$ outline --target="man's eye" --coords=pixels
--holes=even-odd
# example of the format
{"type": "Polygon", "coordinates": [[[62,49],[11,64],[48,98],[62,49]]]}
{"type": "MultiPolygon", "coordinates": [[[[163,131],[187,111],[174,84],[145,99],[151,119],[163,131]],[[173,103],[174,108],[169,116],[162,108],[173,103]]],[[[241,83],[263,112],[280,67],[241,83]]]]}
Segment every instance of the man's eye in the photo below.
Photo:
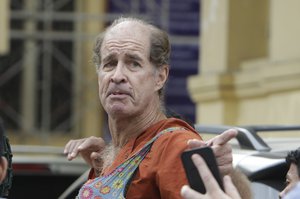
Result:
{"type": "Polygon", "coordinates": [[[103,66],[103,69],[110,69],[116,66],[116,62],[112,61],[112,62],[105,63],[103,66]]]}
{"type": "Polygon", "coordinates": [[[141,67],[141,66],[138,62],[134,61],[131,63],[132,68],[133,67],[141,67]]]}

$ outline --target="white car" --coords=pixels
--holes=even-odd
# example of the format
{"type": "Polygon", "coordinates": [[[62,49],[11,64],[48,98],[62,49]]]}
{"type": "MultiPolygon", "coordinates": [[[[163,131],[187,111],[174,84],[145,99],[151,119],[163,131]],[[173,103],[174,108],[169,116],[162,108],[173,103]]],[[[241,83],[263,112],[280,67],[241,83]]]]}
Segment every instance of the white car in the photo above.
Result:
{"type": "Polygon", "coordinates": [[[245,174],[246,174],[251,182],[251,186],[254,199],[259,199],[266,198],[270,199],[277,198],[280,191],[284,189],[286,173],[288,169],[285,160],[287,153],[292,150],[296,150],[300,145],[300,126],[296,125],[295,126],[289,125],[266,125],[237,127],[212,125],[195,125],[196,130],[200,133],[219,134],[228,129],[233,128],[237,129],[238,132],[237,139],[232,141],[233,155],[233,163],[235,167],[239,169],[245,174]],[[262,136],[270,132],[274,133],[278,132],[280,136],[266,138],[262,139],[262,136]],[[290,131],[294,135],[284,136],[284,133],[289,134],[290,131]]]}
{"type": "MultiPolygon", "coordinates": [[[[77,158],[69,162],[63,153],[63,147],[39,146],[17,145],[12,145],[11,148],[13,156],[12,159],[12,181],[8,199],[9,198],[50,198],[48,199],[58,198],[64,190],[68,187],[81,175],[89,169],[88,165],[81,158],[77,158]]],[[[76,195],[73,196],[69,198],[75,198],[76,195]]]]}

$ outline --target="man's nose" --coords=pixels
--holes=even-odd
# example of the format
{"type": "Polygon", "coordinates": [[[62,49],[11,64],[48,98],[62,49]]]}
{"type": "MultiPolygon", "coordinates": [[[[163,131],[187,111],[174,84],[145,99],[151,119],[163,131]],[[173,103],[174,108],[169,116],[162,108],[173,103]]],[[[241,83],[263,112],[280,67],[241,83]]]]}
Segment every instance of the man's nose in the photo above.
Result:
{"type": "Polygon", "coordinates": [[[112,82],[117,83],[125,82],[126,80],[125,70],[123,64],[119,62],[112,74],[111,79],[112,82]]]}

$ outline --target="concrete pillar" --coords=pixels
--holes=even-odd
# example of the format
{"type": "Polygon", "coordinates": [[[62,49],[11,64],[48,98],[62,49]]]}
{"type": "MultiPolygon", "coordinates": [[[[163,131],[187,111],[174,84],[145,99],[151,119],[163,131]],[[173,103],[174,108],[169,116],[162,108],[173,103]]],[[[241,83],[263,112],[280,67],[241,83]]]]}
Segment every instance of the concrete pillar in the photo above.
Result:
{"type": "MultiPolygon", "coordinates": [[[[74,75],[75,83],[75,88],[74,92],[75,96],[74,113],[74,124],[76,124],[75,130],[77,135],[81,137],[92,136],[90,135],[101,136],[104,123],[104,113],[101,107],[98,95],[98,87],[96,69],[91,60],[92,58],[92,51],[94,40],[93,38],[101,32],[104,28],[104,21],[96,18],[80,18],[80,21],[76,25],[76,31],[75,36],[82,38],[77,40],[75,52],[76,66],[74,75]],[[85,36],[88,39],[84,39],[85,36]]],[[[106,9],[106,1],[100,0],[87,0],[85,1],[77,0],[77,10],[78,14],[84,16],[85,14],[98,16],[105,13],[106,9]]]]}
{"type": "Polygon", "coordinates": [[[300,24],[298,20],[300,16],[298,9],[300,5],[300,0],[288,0],[284,1],[278,0],[231,0],[217,1],[203,0],[201,6],[202,10],[201,22],[200,59],[200,74],[189,78],[188,87],[192,98],[197,104],[197,122],[209,124],[246,125],[257,124],[298,124],[300,120],[298,116],[300,109],[300,24]]]}
{"type": "Polygon", "coordinates": [[[300,22],[299,24],[300,14],[299,10],[300,6],[300,1],[296,0],[289,0],[285,1],[277,0],[271,0],[270,3],[270,46],[269,44],[270,52],[270,60],[273,62],[295,61],[298,60],[299,62],[300,54],[300,41],[299,37],[300,33],[300,22]]]}
{"type": "Polygon", "coordinates": [[[268,44],[266,40],[267,32],[266,24],[268,19],[268,0],[248,0],[244,1],[234,0],[225,0],[219,1],[203,0],[201,6],[201,11],[200,56],[200,63],[199,68],[200,74],[189,78],[188,86],[192,98],[197,104],[197,122],[209,124],[233,124],[237,122],[238,102],[235,93],[234,77],[232,74],[240,69],[240,64],[245,60],[254,58],[267,56],[268,52],[268,44]]]}

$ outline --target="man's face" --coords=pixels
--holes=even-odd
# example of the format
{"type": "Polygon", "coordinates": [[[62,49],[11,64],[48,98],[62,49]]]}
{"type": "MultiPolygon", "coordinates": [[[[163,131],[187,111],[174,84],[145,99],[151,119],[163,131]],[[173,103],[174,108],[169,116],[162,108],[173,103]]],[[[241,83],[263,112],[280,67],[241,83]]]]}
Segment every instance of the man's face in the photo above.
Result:
{"type": "Polygon", "coordinates": [[[286,181],[287,185],[285,189],[281,192],[280,193],[279,195],[281,198],[289,192],[297,183],[300,180],[299,177],[297,166],[295,163],[291,163],[290,167],[286,175],[286,181]]]}
{"type": "Polygon", "coordinates": [[[149,31],[146,30],[145,27],[133,22],[123,22],[110,30],[105,37],[101,49],[101,64],[98,73],[99,97],[102,104],[109,116],[118,117],[140,114],[148,111],[153,103],[157,103],[158,96],[156,92],[162,87],[165,80],[160,74],[159,76],[161,70],[156,69],[149,61],[150,48],[149,31]]]}

